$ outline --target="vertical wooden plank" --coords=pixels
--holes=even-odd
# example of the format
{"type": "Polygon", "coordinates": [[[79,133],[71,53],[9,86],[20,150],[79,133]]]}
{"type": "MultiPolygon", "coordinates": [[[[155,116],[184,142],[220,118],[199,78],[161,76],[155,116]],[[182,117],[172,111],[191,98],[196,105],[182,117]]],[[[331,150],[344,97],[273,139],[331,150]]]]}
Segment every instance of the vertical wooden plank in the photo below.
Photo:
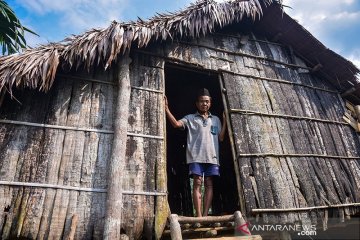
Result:
{"type": "MultiPolygon", "coordinates": [[[[83,187],[94,188],[98,188],[102,189],[107,187],[107,165],[110,158],[113,136],[109,134],[90,132],[85,135],[84,151],[79,178],[79,185],[83,187]]],[[[96,193],[82,192],[78,195],[76,204],[73,209],[79,217],[80,221],[76,230],[75,238],[102,238],[104,229],[105,207],[106,197],[106,193],[96,193]]],[[[116,86],[109,84],[99,83],[92,83],[91,100],[91,104],[89,118],[89,128],[112,130],[113,126],[113,111],[114,94],[116,86]]],[[[94,79],[98,79],[110,83],[113,79],[113,68],[105,72],[103,71],[96,72],[93,76],[94,79]]],[[[67,212],[67,221],[65,225],[65,231],[69,231],[72,216],[70,211],[67,212]]]]}
{"type": "MultiPolygon", "coordinates": [[[[271,161],[268,162],[271,176],[277,176],[272,180],[272,184],[275,194],[275,201],[277,206],[283,206],[283,208],[289,208],[298,206],[297,192],[294,186],[299,186],[297,182],[292,182],[298,180],[296,176],[294,178],[293,169],[293,165],[290,159],[279,158],[278,163],[271,161]]],[[[264,101],[268,102],[267,113],[284,114],[292,115],[291,110],[287,106],[288,102],[293,99],[286,96],[290,93],[281,91],[284,84],[269,81],[257,80],[259,82],[264,86],[264,101]]],[[[301,138],[301,136],[292,136],[292,131],[288,120],[280,118],[268,118],[268,120],[274,128],[273,134],[270,134],[271,142],[276,143],[274,150],[280,153],[290,153],[295,152],[295,147],[292,138],[297,137],[301,138]]],[[[257,42],[259,52],[265,53],[268,58],[280,61],[287,62],[283,49],[277,45],[273,45],[261,42],[257,42]]],[[[276,71],[279,68],[284,70],[284,65],[270,63],[260,65],[260,77],[278,78],[276,71]]],[[[296,214],[286,213],[284,214],[279,214],[281,223],[289,222],[293,222],[297,220],[296,214]]],[[[291,87],[290,85],[286,85],[286,87],[291,87]]]]}
{"type": "Polygon", "coordinates": [[[236,182],[238,195],[240,203],[240,210],[244,213],[246,212],[245,207],[245,201],[243,196],[244,192],[244,191],[241,184],[240,177],[240,173],[238,167],[239,166],[234,140],[234,134],[231,127],[232,126],[230,118],[229,108],[225,93],[226,89],[224,85],[224,81],[223,80],[224,76],[222,74],[220,77],[219,75],[219,80],[220,88],[222,92],[222,99],[224,106],[226,118],[227,129],[230,140],[232,154],[234,165],[235,172],[236,176],[236,182]]]}
{"type": "MultiPolygon", "coordinates": [[[[107,171],[106,166],[109,160],[113,136],[109,134],[94,133],[92,132],[87,134],[87,138],[85,144],[84,157],[82,162],[80,183],[81,187],[106,188],[106,175],[107,171]]],[[[82,217],[82,226],[76,230],[76,238],[101,238],[103,230],[104,224],[103,220],[105,216],[105,205],[106,193],[83,193],[79,195],[77,210],[82,217]]],[[[90,127],[98,129],[113,129],[113,96],[116,86],[105,84],[101,84],[93,83],[91,99],[90,127]]],[[[99,71],[93,78],[111,82],[113,79],[113,68],[105,72],[99,71]]]]}
{"type": "MultiPolygon", "coordinates": [[[[321,205],[319,201],[318,190],[317,180],[312,164],[315,160],[311,158],[305,158],[303,163],[300,162],[302,158],[292,158],[290,162],[291,162],[294,168],[298,171],[306,166],[305,172],[304,170],[296,174],[299,181],[299,188],[305,189],[297,192],[299,206],[321,205]],[[314,192],[317,194],[308,194],[308,192],[314,192]]],[[[294,145],[294,152],[311,152],[321,154],[317,151],[321,145],[318,138],[314,137],[314,133],[316,136],[316,128],[311,124],[301,121],[289,120],[290,133],[293,133],[292,137],[294,145]],[[300,142],[299,142],[301,138],[303,140],[300,142]]],[[[281,84],[281,88],[284,95],[288,96],[288,99],[293,99],[293,101],[286,101],[284,105],[286,106],[285,111],[288,115],[303,116],[308,116],[310,105],[301,101],[304,100],[298,92],[301,87],[281,84]]],[[[297,75],[293,74],[294,72],[287,69],[278,69],[279,78],[290,80],[295,82],[299,81],[297,75]]],[[[298,214],[306,219],[308,215],[304,214],[298,214]]],[[[314,222],[316,217],[315,214],[311,213],[314,222]]]]}
{"type": "MultiPolygon", "coordinates": [[[[43,162],[38,161],[41,151],[42,144],[44,139],[44,132],[42,128],[19,126],[10,126],[10,128],[5,127],[1,130],[10,130],[11,135],[5,134],[4,139],[7,143],[7,148],[0,158],[1,166],[0,170],[4,179],[2,180],[11,181],[30,181],[41,178],[43,173],[39,174],[38,169],[43,166],[43,162]],[[11,137],[6,140],[6,136],[11,137]],[[14,156],[8,156],[9,153],[14,156]]],[[[5,204],[4,208],[9,210],[1,217],[2,231],[2,238],[6,238],[20,236],[23,229],[26,223],[26,215],[36,215],[36,209],[31,207],[31,201],[29,205],[28,200],[34,196],[38,195],[39,191],[32,191],[28,188],[17,188],[0,186],[1,191],[5,190],[4,194],[0,198],[0,203],[5,204]]],[[[6,101],[1,114],[1,119],[8,115],[13,120],[33,122],[42,122],[47,112],[49,96],[41,93],[38,99],[35,91],[31,91],[21,94],[19,98],[25,105],[15,105],[10,101],[6,101]],[[39,99],[43,100],[39,104],[33,104],[39,99]],[[30,114],[34,112],[39,113],[36,115],[30,114]]],[[[41,201],[41,197],[37,196],[36,200],[41,201]]],[[[33,234],[29,234],[33,237],[33,234]]]]}
{"type": "MultiPolygon", "coordinates": [[[[251,180],[251,176],[243,177],[245,183],[247,187],[252,186],[252,189],[257,190],[256,194],[253,193],[253,197],[257,197],[257,203],[259,207],[266,205],[270,207],[274,207],[273,194],[271,190],[270,179],[265,166],[266,160],[262,158],[252,158],[250,161],[251,170],[247,164],[239,166],[243,176],[247,172],[254,176],[256,182],[251,180]]],[[[265,108],[264,102],[261,101],[262,98],[260,90],[258,86],[253,84],[253,80],[238,76],[234,76],[233,85],[226,86],[228,94],[232,91],[236,92],[234,98],[228,97],[230,106],[232,108],[251,109],[255,107],[258,111],[265,108]]],[[[260,135],[263,136],[265,128],[264,121],[260,118],[252,118],[250,119],[246,116],[244,116],[245,124],[245,129],[249,129],[246,133],[248,134],[244,140],[248,138],[248,147],[249,152],[262,152],[263,145],[260,140],[260,135]]],[[[257,64],[254,59],[243,57],[244,62],[237,62],[237,72],[258,76],[259,72],[257,64]]],[[[247,44],[241,49],[251,54],[258,55],[258,51],[254,43],[248,41],[247,44]]],[[[243,121],[241,115],[232,115],[232,124],[234,128],[237,123],[243,121]]],[[[243,164],[246,163],[246,159],[239,158],[239,163],[243,164]]],[[[238,141],[244,141],[239,139],[241,133],[235,133],[238,141]]],[[[265,222],[269,220],[267,215],[264,215],[264,220],[265,222]]],[[[254,202],[250,197],[248,202],[254,202]]],[[[247,195],[251,193],[248,189],[247,191],[247,195]]],[[[238,149],[238,153],[242,153],[240,149],[238,149]]],[[[230,83],[225,81],[225,85],[230,83]]]]}
{"type": "MultiPolygon", "coordinates": [[[[156,165],[155,169],[156,173],[156,179],[155,177],[156,185],[156,191],[161,192],[167,192],[167,178],[166,147],[166,140],[165,140],[160,143],[158,150],[156,165]]],[[[155,199],[155,224],[154,222],[155,239],[160,239],[166,224],[168,216],[170,212],[167,196],[157,196],[155,199]]],[[[159,120],[158,118],[159,134],[161,135],[166,139],[166,127],[165,123],[164,103],[163,101],[164,93],[159,96],[161,97],[159,105],[159,120]]],[[[159,70],[159,77],[157,80],[159,85],[159,89],[165,90],[165,77],[164,68],[165,62],[162,60],[158,60],[158,64],[161,66],[161,70],[159,70]]]]}
{"type": "MultiPolygon", "coordinates": [[[[145,137],[141,137],[129,136],[127,140],[126,166],[124,169],[123,184],[123,188],[127,190],[153,192],[156,188],[156,164],[163,155],[161,139],[153,139],[145,137]]],[[[162,127],[163,109],[161,108],[163,99],[163,94],[155,92],[134,88],[131,93],[131,97],[129,111],[128,132],[157,136],[162,136],[162,127]]],[[[131,238],[138,238],[142,236],[149,239],[154,233],[154,224],[155,196],[142,196],[126,195],[124,198],[124,210],[123,217],[124,221],[123,228],[125,233],[131,238]],[[130,220],[135,214],[138,218],[130,220]]],[[[160,77],[161,65],[152,57],[137,54],[133,56],[134,62],[131,68],[130,77],[133,86],[162,91],[162,85],[160,77]]]]}
{"type": "MultiPolygon", "coordinates": [[[[64,148],[60,165],[58,184],[62,185],[79,186],[79,183],[81,171],[81,167],[84,151],[84,146],[87,133],[79,131],[66,130],[64,142],[64,148]]],[[[91,107],[91,88],[92,84],[88,82],[75,81],[66,124],[68,126],[76,126],[89,127],[89,115],[91,107]]],[[[75,191],[62,190],[58,190],[56,194],[51,220],[48,238],[58,238],[63,235],[64,225],[66,223],[67,213],[70,212],[71,216],[76,213],[75,211],[79,192],[75,191]]],[[[79,222],[80,227],[83,220],[80,215],[79,222]]]]}
{"type": "MultiPolygon", "coordinates": [[[[18,161],[20,160],[21,153],[25,147],[24,137],[26,139],[27,132],[25,127],[13,127],[13,130],[5,126],[3,126],[1,130],[4,131],[5,139],[9,139],[5,142],[7,147],[3,152],[1,161],[2,163],[0,171],[0,179],[4,181],[12,181],[16,180],[14,174],[16,170],[18,161]],[[20,133],[24,132],[24,134],[20,133]],[[9,136],[12,135],[13,137],[9,136]]],[[[6,211],[0,211],[0,226],[2,226],[2,238],[8,238],[9,236],[7,232],[5,223],[9,221],[12,217],[13,213],[12,199],[14,195],[12,195],[20,190],[18,189],[13,189],[12,187],[4,186],[0,186],[0,205],[1,209],[9,209],[6,211]]]]}
{"type": "MultiPolygon", "coordinates": [[[[269,57],[276,60],[284,62],[288,62],[288,58],[285,49],[277,45],[268,44],[262,43],[264,44],[259,44],[264,51],[269,53],[269,57]]],[[[294,115],[290,109],[296,109],[299,106],[294,106],[291,108],[287,108],[287,103],[295,98],[290,98],[286,97],[292,90],[292,88],[288,89],[290,91],[284,91],[282,94],[282,87],[289,87],[283,85],[285,84],[280,84],[279,92],[274,95],[275,99],[282,95],[285,97],[279,99],[279,101],[284,108],[282,109],[277,109],[276,113],[288,112],[289,115],[294,115]]],[[[278,64],[270,64],[267,66],[263,65],[265,77],[278,78],[276,74],[277,70],[285,69],[284,65],[278,64]]],[[[302,135],[291,137],[294,138],[305,139],[311,141],[314,139],[306,137],[309,131],[308,124],[300,124],[304,130],[302,131],[299,129],[298,133],[302,134],[302,135]]],[[[314,144],[308,144],[300,145],[304,151],[309,152],[313,151],[315,149],[310,149],[308,146],[314,147],[314,144]]],[[[288,79],[286,79],[292,82],[296,82],[297,78],[293,77],[288,79]]],[[[271,86],[278,85],[277,83],[273,83],[269,82],[268,85],[271,86]]],[[[306,168],[312,173],[311,165],[306,165],[310,168],[306,168]]],[[[284,149],[292,145],[283,144],[284,149]]],[[[298,146],[298,144],[293,144],[294,147],[298,146]]],[[[294,132],[289,129],[289,133],[294,132]]],[[[310,173],[311,178],[314,174],[310,173]]],[[[276,119],[276,122],[279,122],[279,119],[276,119]]],[[[286,141],[282,141],[282,143],[286,143],[286,141]]],[[[290,160],[289,163],[292,165],[290,160]]],[[[284,121],[287,122],[291,121],[284,121]]]]}

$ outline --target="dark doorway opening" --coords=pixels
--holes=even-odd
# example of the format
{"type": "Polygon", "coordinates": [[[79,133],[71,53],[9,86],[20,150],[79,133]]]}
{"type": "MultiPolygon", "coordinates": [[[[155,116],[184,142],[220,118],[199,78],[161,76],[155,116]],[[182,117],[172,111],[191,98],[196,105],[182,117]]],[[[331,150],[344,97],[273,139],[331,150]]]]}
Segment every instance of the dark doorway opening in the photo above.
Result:
{"type": "MultiPolygon", "coordinates": [[[[173,64],[165,64],[166,95],[169,102],[169,107],[176,119],[180,119],[185,115],[196,112],[195,100],[198,89],[203,87],[208,88],[212,97],[212,105],[210,109],[211,113],[219,117],[221,121],[224,107],[219,82],[219,77],[217,73],[206,71],[201,71],[173,64]]],[[[167,162],[168,190],[169,194],[168,199],[171,211],[173,213],[186,216],[192,216],[193,212],[192,197],[188,167],[186,163],[186,131],[175,129],[167,122],[167,162]]],[[[240,209],[239,204],[234,167],[231,151],[231,146],[227,135],[224,142],[220,143],[220,177],[214,179],[214,195],[211,210],[211,215],[220,215],[231,214],[235,211],[240,209]]]]}

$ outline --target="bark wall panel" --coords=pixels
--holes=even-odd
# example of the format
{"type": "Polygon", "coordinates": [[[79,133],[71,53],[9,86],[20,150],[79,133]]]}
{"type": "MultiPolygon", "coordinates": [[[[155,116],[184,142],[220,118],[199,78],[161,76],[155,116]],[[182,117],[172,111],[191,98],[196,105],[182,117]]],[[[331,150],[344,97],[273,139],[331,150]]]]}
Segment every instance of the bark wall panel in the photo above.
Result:
{"type": "MultiPolygon", "coordinates": [[[[104,180],[106,175],[106,164],[112,140],[111,134],[46,128],[16,125],[2,125],[3,137],[1,146],[6,143],[14,146],[14,151],[7,147],[11,151],[18,154],[11,154],[18,159],[13,161],[7,154],[1,154],[0,161],[1,171],[9,174],[1,174],[1,180],[74,186],[89,188],[103,188],[107,185],[104,180]]],[[[102,193],[83,192],[45,188],[0,186],[0,191],[5,191],[0,200],[1,207],[10,209],[1,218],[1,226],[0,231],[3,238],[11,236],[19,236],[31,238],[62,238],[69,229],[72,217],[75,213],[79,218],[76,233],[77,238],[101,237],[103,224],[99,224],[104,215],[104,203],[106,194],[102,193]]],[[[112,130],[112,120],[113,86],[61,76],[56,79],[53,89],[47,94],[40,94],[34,91],[19,92],[19,97],[23,102],[23,107],[17,107],[10,109],[6,107],[1,109],[1,118],[54,125],[112,130]]],[[[112,80],[112,73],[103,73],[96,75],[85,75],[87,79],[112,80]]],[[[9,100],[8,104],[13,104],[9,100]]]]}
{"type": "MultiPolygon", "coordinates": [[[[128,132],[146,136],[128,136],[127,143],[126,161],[123,178],[123,190],[141,192],[155,192],[157,189],[157,165],[163,161],[164,155],[164,150],[163,127],[163,119],[164,115],[163,106],[163,96],[164,82],[162,65],[157,59],[139,54],[134,54],[132,58],[133,62],[130,68],[130,73],[131,83],[133,87],[130,98],[128,132]]],[[[154,233],[154,228],[156,200],[161,197],[155,196],[137,195],[124,195],[123,223],[122,227],[125,233],[132,239],[139,239],[140,237],[151,238],[154,233]]]]}
{"type": "MultiPolygon", "coordinates": [[[[292,68],[286,65],[248,56],[254,55],[288,63],[305,64],[300,58],[294,56],[283,46],[242,39],[242,33],[236,37],[210,35],[194,40],[189,44],[175,42],[146,49],[189,66],[217,71],[225,70],[254,76],[255,78],[229,74],[224,74],[230,108],[249,110],[273,114],[283,114],[341,121],[345,105],[339,95],[301,86],[256,79],[260,77],[272,78],[334,90],[332,85],[311,75],[308,69],[292,68]]],[[[107,163],[111,149],[112,134],[32,127],[18,125],[0,124],[0,180],[46,183],[91,188],[106,188],[107,163]]],[[[285,208],[324,205],[334,203],[358,202],[360,197],[360,168],[358,160],[345,160],[316,157],[239,157],[238,166],[244,190],[247,214],[254,208],[285,208]]],[[[75,238],[102,238],[106,194],[66,190],[7,186],[1,185],[0,191],[0,215],[0,234],[3,239],[13,236],[44,239],[64,237],[70,229],[73,215],[79,216],[75,238]]],[[[114,101],[117,89],[114,85],[64,77],[58,77],[53,88],[49,94],[27,91],[15,91],[22,106],[6,100],[0,111],[0,118],[38,123],[109,130],[113,128],[114,101]]],[[[308,121],[233,113],[231,117],[237,153],[310,153],[349,156],[360,156],[360,137],[348,126],[308,121]]],[[[161,139],[156,139],[139,136],[128,136],[126,165],[124,172],[123,190],[146,191],[166,191],[165,142],[161,139]]],[[[124,195],[123,231],[132,238],[153,235],[155,217],[160,220],[162,226],[168,212],[166,196],[124,195]]],[[[132,88],[128,132],[162,137],[164,132],[163,94],[157,92],[132,88]]],[[[131,84],[135,87],[146,88],[160,91],[164,90],[164,60],[134,52],[131,67],[131,84]]],[[[285,214],[263,214],[265,221],[286,223],[300,220],[306,223],[326,218],[327,211],[317,211],[317,213],[285,214]]],[[[110,72],[76,73],[77,76],[111,82],[115,76],[110,72]]],[[[355,213],[356,208],[332,211],[340,216],[355,213]]],[[[250,33],[250,38],[257,38],[250,33]]]]}
{"type": "MultiPolygon", "coordinates": [[[[334,85],[312,76],[308,69],[290,67],[285,64],[300,64],[306,68],[305,62],[293,54],[291,49],[277,44],[270,44],[265,42],[249,40],[242,45],[238,43],[242,37],[214,36],[210,35],[200,39],[189,49],[189,45],[176,44],[165,48],[165,54],[171,57],[189,63],[189,67],[194,64],[194,59],[198,59],[197,66],[217,71],[225,70],[240,74],[247,74],[255,77],[250,77],[228,74],[224,76],[230,108],[248,110],[273,114],[301,116],[337,121],[341,121],[344,110],[344,103],[338,94],[314,89],[309,87],[256,79],[260,77],[277,79],[322,88],[326,90],[335,91],[334,85]],[[272,59],[268,60],[260,60],[242,53],[272,59]],[[201,59],[191,55],[192,50],[200,53],[201,59]],[[271,60],[279,61],[286,63],[275,63],[271,60]]],[[[269,157],[265,158],[257,157],[241,157],[238,162],[248,211],[252,208],[284,208],[314,206],[339,203],[356,202],[359,188],[359,167],[358,160],[345,160],[316,157],[269,157]]],[[[231,119],[235,136],[237,153],[262,153],[273,152],[279,154],[287,153],[308,154],[323,154],[345,156],[359,156],[359,138],[349,126],[311,121],[253,115],[232,114],[231,119]]],[[[326,211],[318,211],[318,213],[284,214],[279,218],[283,221],[293,222],[301,218],[304,223],[316,222],[320,219],[326,219],[326,211]]],[[[265,218],[274,214],[264,214],[265,218]]],[[[250,34],[250,38],[258,37],[250,34]]],[[[343,214],[341,209],[338,214],[343,214]]]]}

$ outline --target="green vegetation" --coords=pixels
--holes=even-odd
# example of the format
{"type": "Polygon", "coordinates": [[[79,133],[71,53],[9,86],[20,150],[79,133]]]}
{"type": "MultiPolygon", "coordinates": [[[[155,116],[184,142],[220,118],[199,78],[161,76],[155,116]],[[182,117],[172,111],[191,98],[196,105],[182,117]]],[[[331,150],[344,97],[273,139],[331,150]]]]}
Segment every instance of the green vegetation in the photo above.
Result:
{"type": "Polygon", "coordinates": [[[0,45],[2,49],[2,54],[11,54],[19,51],[27,46],[25,38],[25,32],[28,32],[37,35],[36,33],[27,28],[22,25],[17,17],[14,12],[4,0],[0,0],[0,45]]]}

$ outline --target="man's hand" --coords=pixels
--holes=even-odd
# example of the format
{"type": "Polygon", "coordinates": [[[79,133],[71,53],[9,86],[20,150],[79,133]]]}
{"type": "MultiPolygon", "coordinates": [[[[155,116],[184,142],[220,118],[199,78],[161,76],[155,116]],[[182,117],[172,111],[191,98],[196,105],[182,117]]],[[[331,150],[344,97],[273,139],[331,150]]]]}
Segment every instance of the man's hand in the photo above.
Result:
{"type": "Polygon", "coordinates": [[[164,104],[166,110],[168,107],[168,101],[166,96],[164,94],[164,104]]]}
{"type": "Polygon", "coordinates": [[[164,94],[164,104],[166,115],[168,119],[174,128],[179,128],[183,127],[183,123],[180,121],[176,120],[176,119],[171,112],[168,106],[168,101],[166,96],[164,94]]]}

